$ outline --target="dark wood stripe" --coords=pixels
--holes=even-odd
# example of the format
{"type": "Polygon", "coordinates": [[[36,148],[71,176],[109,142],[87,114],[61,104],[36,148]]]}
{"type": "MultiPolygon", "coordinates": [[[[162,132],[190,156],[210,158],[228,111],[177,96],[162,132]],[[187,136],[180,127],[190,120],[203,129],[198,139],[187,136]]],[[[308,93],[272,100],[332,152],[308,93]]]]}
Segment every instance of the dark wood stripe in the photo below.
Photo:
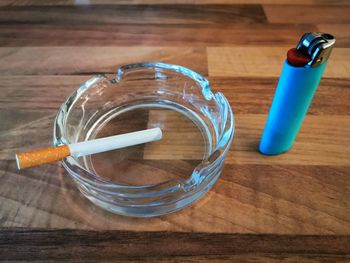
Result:
{"type": "Polygon", "coordinates": [[[25,23],[56,24],[75,24],[79,23],[88,24],[117,24],[121,23],[142,24],[147,23],[164,24],[209,24],[224,23],[228,24],[237,23],[263,23],[267,21],[261,5],[100,5],[94,6],[86,5],[76,6],[18,6],[0,7],[0,23],[4,24],[11,23],[16,23],[20,24],[25,23]]]}
{"type": "Polygon", "coordinates": [[[202,233],[158,232],[103,231],[58,230],[3,229],[0,235],[0,259],[5,260],[80,260],[109,260],[113,259],[136,260],[144,257],[152,259],[159,259],[173,257],[183,257],[187,255],[196,256],[226,256],[244,254],[254,254],[265,253],[288,257],[288,255],[307,257],[319,257],[323,255],[348,256],[350,252],[350,238],[346,236],[310,236],[266,235],[253,235],[202,233]]]}
{"type": "MultiPolygon", "coordinates": [[[[130,24],[102,25],[91,24],[86,26],[82,21],[76,23],[71,25],[60,25],[28,24],[22,25],[14,24],[0,25],[0,46],[103,46],[109,45],[126,46],[134,45],[165,46],[226,46],[245,45],[249,46],[264,45],[270,46],[279,45],[294,46],[303,33],[317,30],[316,26],[309,24],[295,24],[291,25],[275,24],[249,24],[218,25],[214,24],[206,25],[190,24],[182,25],[160,24],[146,24],[134,25],[130,24]]],[[[342,41],[337,42],[337,47],[345,47],[349,46],[350,38],[344,36],[342,41]]]]}
{"type": "MultiPolygon", "coordinates": [[[[89,5],[104,5],[108,4],[127,5],[134,5],[157,4],[167,5],[182,4],[180,5],[186,4],[190,5],[197,4],[195,5],[212,4],[224,4],[228,5],[237,4],[241,4],[243,0],[200,0],[202,1],[194,0],[117,0],[119,1],[111,0],[89,0],[88,3],[89,5]]],[[[71,0],[3,0],[0,2],[0,6],[43,6],[48,5],[50,6],[65,5],[69,6],[74,5],[86,5],[87,2],[83,0],[78,0],[74,2],[71,0]]],[[[247,0],[243,3],[250,4],[258,4],[287,5],[316,5],[348,5],[350,4],[348,0],[286,0],[273,2],[270,0],[247,0]]]]}

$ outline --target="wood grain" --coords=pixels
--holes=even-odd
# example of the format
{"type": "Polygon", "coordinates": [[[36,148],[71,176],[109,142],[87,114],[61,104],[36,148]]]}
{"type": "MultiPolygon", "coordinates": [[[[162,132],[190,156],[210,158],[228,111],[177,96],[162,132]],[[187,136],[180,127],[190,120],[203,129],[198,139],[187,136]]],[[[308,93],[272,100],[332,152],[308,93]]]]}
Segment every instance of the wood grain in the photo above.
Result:
{"type": "Polygon", "coordinates": [[[264,5],[264,10],[269,22],[272,23],[290,23],[287,21],[292,21],[297,19],[298,23],[318,23],[321,21],[328,24],[339,23],[349,23],[350,19],[349,14],[350,10],[350,6],[343,6],[340,8],[336,6],[321,6],[317,5],[311,6],[303,6],[302,8],[296,5],[292,5],[287,7],[282,5],[264,5]]]}
{"type": "Polygon", "coordinates": [[[185,47],[181,48],[167,47],[69,47],[23,47],[19,48],[1,47],[0,52],[1,63],[0,66],[0,74],[5,75],[34,75],[79,74],[110,73],[115,74],[119,66],[132,63],[159,61],[183,65],[206,74],[207,68],[205,48],[199,48],[185,47]]]}
{"type": "Polygon", "coordinates": [[[292,149],[285,156],[284,154],[270,157],[262,155],[257,151],[259,143],[267,115],[252,115],[246,114],[244,115],[236,115],[236,133],[234,142],[229,156],[226,162],[234,164],[281,164],[285,163],[292,164],[315,165],[350,165],[349,153],[350,147],[350,141],[347,135],[350,131],[350,116],[307,116],[302,126],[292,149]]]}
{"type": "MultiPolygon", "coordinates": [[[[85,25],[83,21],[78,19],[74,23],[66,25],[26,24],[10,24],[0,25],[0,46],[73,46],[77,45],[82,46],[123,46],[128,45],[137,46],[141,43],[147,46],[226,46],[244,45],[251,46],[264,44],[270,46],[278,45],[294,46],[296,42],[304,32],[313,31],[317,31],[316,25],[306,24],[295,24],[291,25],[275,24],[259,24],[245,23],[228,25],[224,24],[209,24],[204,26],[200,24],[117,24],[98,25],[94,24],[85,25]],[[83,43],[80,39],[84,39],[83,43]]],[[[344,42],[337,43],[338,46],[349,47],[350,37],[344,36],[344,42]]]]}
{"type": "Polygon", "coordinates": [[[320,25],[319,23],[317,26],[319,32],[331,32],[336,36],[337,46],[338,47],[348,47],[349,42],[350,38],[349,39],[350,35],[349,26],[348,24],[322,24],[322,21],[320,25]]]}
{"type": "Polygon", "coordinates": [[[34,6],[30,7],[12,6],[0,8],[0,23],[5,24],[22,23],[65,24],[73,24],[78,21],[84,24],[142,24],[146,23],[153,24],[210,24],[223,23],[227,24],[238,23],[259,23],[266,22],[266,18],[261,5],[175,5],[171,6],[165,5],[117,5],[99,5],[95,6],[91,5],[77,6],[34,6]]]}
{"type": "Polygon", "coordinates": [[[75,186],[69,177],[59,165],[49,165],[23,171],[18,175],[11,171],[15,168],[15,163],[8,161],[1,161],[2,167],[8,167],[9,171],[2,174],[1,216],[3,227],[62,228],[108,230],[115,229],[133,231],[170,231],[193,232],[250,233],[300,234],[350,234],[349,199],[349,166],[337,166],[277,165],[273,166],[261,165],[227,165],[221,177],[213,189],[202,199],[190,207],[180,212],[162,217],[145,220],[114,215],[98,208],[92,204],[77,191],[75,186]],[[333,200],[338,200],[335,205],[333,200]]]}
{"type": "MultiPolygon", "coordinates": [[[[345,0],[278,0],[280,1],[272,0],[118,0],[117,5],[143,5],[147,4],[151,5],[156,4],[168,5],[170,6],[175,4],[190,5],[217,4],[231,5],[232,4],[257,4],[280,5],[332,5],[339,6],[350,5],[349,1],[345,0]]],[[[0,2],[0,6],[44,6],[48,5],[50,6],[61,5],[65,6],[66,5],[70,6],[73,5],[97,5],[116,4],[115,0],[89,0],[89,2],[82,0],[78,0],[73,3],[71,0],[3,0],[0,2]]]]}
{"type": "Polygon", "coordinates": [[[52,133],[55,115],[57,110],[50,109],[52,110],[29,111],[13,110],[1,110],[0,115],[1,122],[2,124],[0,130],[0,140],[3,145],[3,147],[0,152],[0,159],[10,160],[14,161],[14,153],[25,150],[29,150],[48,147],[52,146],[52,133]]]}
{"type": "Polygon", "coordinates": [[[245,235],[207,234],[199,233],[190,234],[161,232],[153,233],[144,233],[117,231],[110,232],[55,230],[16,230],[10,229],[5,231],[0,240],[0,247],[7,251],[7,255],[2,257],[2,259],[39,261],[37,260],[68,260],[78,262],[97,260],[109,261],[116,260],[139,261],[143,258],[153,262],[178,262],[178,260],[190,261],[194,260],[198,262],[204,261],[226,262],[231,259],[239,259],[248,255],[248,262],[257,262],[255,260],[269,259],[282,260],[290,256],[295,259],[308,260],[308,258],[319,259],[323,262],[330,258],[345,262],[350,257],[347,253],[349,246],[349,238],[341,236],[327,237],[319,237],[316,243],[313,236],[301,236],[245,235]],[[209,244],[206,240],[214,241],[209,244]]]}
{"type": "Polygon", "coordinates": [[[92,77],[87,75],[61,76],[54,76],[50,75],[48,76],[38,75],[34,76],[18,75],[2,75],[0,78],[0,87],[1,91],[0,96],[0,109],[4,110],[2,113],[6,110],[10,111],[11,110],[18,112],[22,110],[28,110],[28,113],[32,111],[38,111],[55,113],[62,103],[66,98],[68,94],[70,94],[83,83],[92,77]],[[52,96],[51,93],[47,92],[48,89],[55,91],[55,96],[52,96]],[[29,97],[28,94],[32,94],[29,97]]]}
{"type": "MultiPolygon", "coordinates": [[[[70,94],[83,83],[88,80],[91,76],[87,74],[85,75],[36,75],[35,77],[26,75],[6,75],[0,76],[0,109],[7,110],[22,110],[39,111],[48,110],[55,112],[65,99],[70,94]],[[47,92],[48,87],[56,92],[54,96],[47,92]],[[26,95],[31,93],[31,97],[26,95]]],[[[236,114],[267,114],[272,100],[272,97],[278,81],[278,77],[208,77],[214,91],[220,91],[228,98],[236,114]]],[[[350,111],[350,79],[344,78],[323,78],[316,93],[308,114],[313,115],[349,115],[350,111]]],[[[115,76],[111,74],[107,76],[111,79],[115,76]]]]}
{"type": "MultiPolygon", "coordinates": [[[[260,4],[279,5],[283,4],[288,5],[294,4],[295,5],[313,5],[317,4],[336,5],[347,5],[350,3],[346,0],[282,0],[278,1],[272,0],[118,0],[118,5],[123,4],[127,5],[152,4],[165,4],[169,5],[180,4],[195,4],[199,5],[206,4],[228,4],[226,5],[235,4],[260,4]]],[[[69,0],[4,0],[0,2],[0,6],[25,6],[29,5],[31,6],[56,5],[87,5],[86,1],[76,1],[73,3],[69,0]]],[[[115,4],[115,0],[90,0],[88,4],[95,5],[115,4]]]]}
{"type": "MultiPolygon", "coordinates": [[[[233,164],[282,164],[288,162],[288,164],[309,165],[350,165],[350,160],[348,157],[350,153],[350,140],[347,135],[350,134],[350,116],[307,116],[300,131],[293,147],[288,153],[288,155],[264,156],[257,151],[259,143],[267,115],[249,114],[240,114],[235,116],[236,126],[235,139],[231,150],[227,158],[226,163],[233,164]]],[[[200,151],[197,146],[193,149],[189,150],[190,143],[182,143],[174,145],[168,141],[164,141],[150,146],[146,146],[145,158],[150,159],[172,159],[185,158],[194,159],[193,157],[199,155],[200,151]]],[[[170,137],[175,139],[179,135],[171,133],[170,137]]],[[[198,141],[196,145],[201,145],[198,141]]]]}
{"type": "MultiPolygon", "coordinates": [[[[286,58],[286,53],[288,49],[284,47],[268,47],[262,46],[258,48],[254,47],[248,47],[239,46],[235,47],[207,47],[209,76],[232,77],[255,77],[259,76],[270,77],[275,77],[279,76],[283,66],[283,62],[286,58]]],[[[348,62],[350,59],[350,49],[346,48],[335,48],[329,61],[328,66],[324,73],[324,77],[344,78],[348,78],[348,73],[350,70],[350,65],[348,62]]]]}
{"type": "MultiPolygon", "coordinates": [[[[122,1],[100,0],[82,1],[2,0],[0,4],[0,121],[0,261],[22,262],[55,261],[191,262],[350,262],[350,139],[350,69],[349,0],[285,0],[281,1],[265,0],[168,0],[122,1]],[[112,214],[97,207],[80,194],[71,178],[58,162],[18,172],[14,159],[14,152],[50,146],[52,142],[52,128],[58,107],[73,90],[96,73],[106,73],[111,79],[120,65],[143,61],[161,61],[186,66],[208,77],[214,91],[224,92],[234,110],[236,127],[234,142],[228,154],[224,170],[214,187],[201,199],[189,207],[173,214],[149,219],[129,218],[112,214]],[[337,42],[318,90],[293,148],[286,154],[270,157],[259,154],[257,148],[287,49],[296,46],[301,34],[312,31],[323,31],[336,35],[337,42]]],[[[170,179],[185,180],[200,161],[203,150],[199,134],[184,120],[173,114],[152,111],[125,116],[113,124],[113,132],[150,127],[162,119],[168,134],[162,144],[148,145],[113,154],[108,157],[114,160],[109,180],[124,180],[128,183],[159,181],[170,179]],[[115,169],[121,174],[128,174],[128,178],[115,178],[115,169]]]]}
{"type": "MultiPolygon", "coordinates": [[[[164,135],[162,140],[145,146],[144,159],[149,160],[197,160],[199,165],[205,153],[205,143],[201,133],[193,123],[186,118],[174,111],[156,111],[154,110],[149,112],[149,119],[148,117],[149,128],[156,126],[161,122],[162,131],[164,135]]],[[[195,167],[195,165],[189,172],[191,173],[195,167]]]]}
{"type": "MultiPolygon", "coordinates": [[[[274,92],[278,82],[278,77],[209,77],[213,90],[221,92],[227,97],[231,104],[236,115],[237,114],[268,114],[274,92]]],[[[350,111],[350,79],[334,78],[323,78],[313,100],[308,112],[309,115],[349,115],[350,111]]]]}

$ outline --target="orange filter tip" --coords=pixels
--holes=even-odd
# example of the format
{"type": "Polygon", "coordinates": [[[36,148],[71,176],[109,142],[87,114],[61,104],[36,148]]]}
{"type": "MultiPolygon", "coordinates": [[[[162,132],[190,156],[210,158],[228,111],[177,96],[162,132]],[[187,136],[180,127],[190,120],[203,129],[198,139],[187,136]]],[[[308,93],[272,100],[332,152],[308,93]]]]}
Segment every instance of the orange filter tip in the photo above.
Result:
{"type": "Polygon", "coordinates": [[[33,151],[20,153],[16,154],[16,162],[18,170],[22,169],[39,165],[53,162],[66,157],[70,155],[70,150],[68,146],[67,145],[63,145],[61,146],[48,148],[36,150],[33,151]]]}

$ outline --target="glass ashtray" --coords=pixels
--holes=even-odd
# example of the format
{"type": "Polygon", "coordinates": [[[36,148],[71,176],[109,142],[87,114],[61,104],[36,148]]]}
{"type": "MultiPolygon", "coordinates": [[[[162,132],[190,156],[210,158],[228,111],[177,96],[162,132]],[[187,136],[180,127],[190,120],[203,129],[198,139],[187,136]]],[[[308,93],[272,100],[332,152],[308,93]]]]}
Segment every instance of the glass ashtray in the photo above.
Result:
{"type": "Polygon", "coordinates": [[[61,106],[56,117],[54,128],[54,145],[67,144],[157,127],[162,128],[163,140],[78,158],[70,157],[62,160],[62,164],[74,180],[82,194],[95,204],[109,211],[126,216],[145,217],[159,216],[184,208],[199,198],[211,188],[218,178],[221,172],[234,135],[234,120],[232,110],[225,96],[219,92],[212,93],[208,80],[192,70],[180,66],[161,63],[142,63],[121,66],[115,78],[109,79],[104,75],[95,75],[79,87],[61,106]]]}

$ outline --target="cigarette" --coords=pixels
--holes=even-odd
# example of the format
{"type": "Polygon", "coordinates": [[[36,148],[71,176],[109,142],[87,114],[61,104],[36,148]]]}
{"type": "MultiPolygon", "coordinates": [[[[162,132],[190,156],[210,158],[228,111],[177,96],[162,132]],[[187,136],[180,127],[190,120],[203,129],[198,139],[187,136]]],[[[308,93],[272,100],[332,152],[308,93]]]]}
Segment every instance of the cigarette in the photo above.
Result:
{"type": "Polygon", "coordinates": [[[129,133],[101,138],[93,140],[81,142],[65,145],[26,152],[16,154],[16,160],[18,170],[43,164],[50,163],[69,156],[78,157],[99,153],[145,143],[160,140],[162,137],[162,132],[160,128],[155,128],[129,133]]]}

